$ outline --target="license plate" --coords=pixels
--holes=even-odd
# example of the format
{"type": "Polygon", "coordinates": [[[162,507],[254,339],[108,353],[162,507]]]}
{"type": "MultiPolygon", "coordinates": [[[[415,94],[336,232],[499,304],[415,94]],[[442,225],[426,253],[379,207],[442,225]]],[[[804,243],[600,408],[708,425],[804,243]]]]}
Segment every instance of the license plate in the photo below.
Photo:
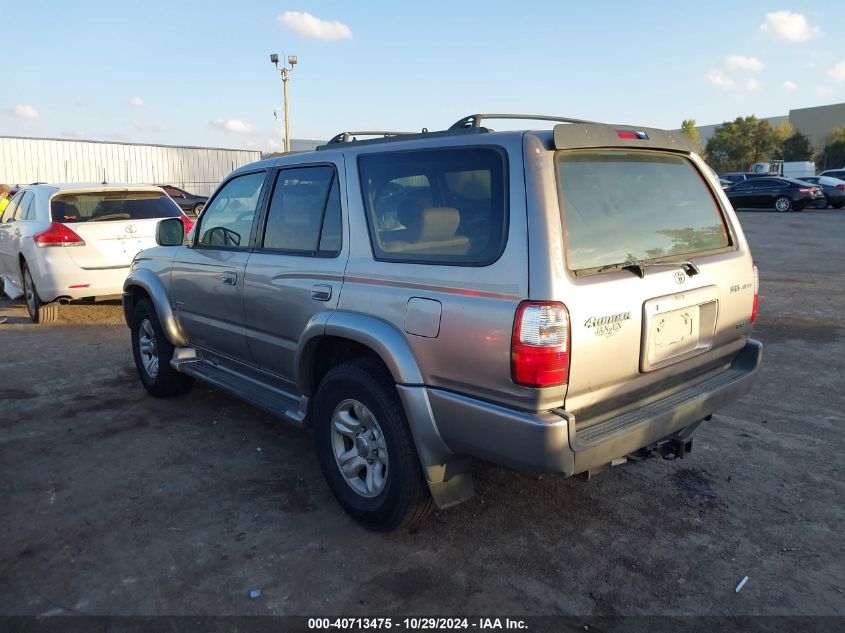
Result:
{"type": "Polygon", "coordinates": [[[699,329],[698,325],[699,317],[699,306],[695,305],[655,315],[652,321],[652,339],[658,356],[665,357],[669,355],[673,356],[696,348],[698,344],[699,329]]]}

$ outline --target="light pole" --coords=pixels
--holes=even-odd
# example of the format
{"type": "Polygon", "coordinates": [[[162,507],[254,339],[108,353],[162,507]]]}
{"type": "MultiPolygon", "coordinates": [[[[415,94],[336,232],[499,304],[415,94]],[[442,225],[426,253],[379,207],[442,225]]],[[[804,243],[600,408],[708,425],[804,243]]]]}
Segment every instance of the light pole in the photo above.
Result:
{"type": "Polygon", "coordinates": [[[288,105],[288,82],[290,78],[290,73],[297,62],[297,57],[292,55],[287,57],[287,63],[291,66],[288,68],[283,64],[282,68],[278,67],[279,59],[279,55],[275,53],[270,55],[270,60],[280,72],[283,85],[284,111],[285,138],[284,145],[285,152],[291,152],[290,141],[289,106],[288,105]]]}

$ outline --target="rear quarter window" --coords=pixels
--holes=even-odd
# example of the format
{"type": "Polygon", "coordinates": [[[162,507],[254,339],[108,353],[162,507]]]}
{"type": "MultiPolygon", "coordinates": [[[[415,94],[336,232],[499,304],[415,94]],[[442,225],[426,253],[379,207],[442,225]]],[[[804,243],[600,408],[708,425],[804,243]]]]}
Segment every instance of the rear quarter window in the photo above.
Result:
{"type": "Polygon", "coordinates": [[[731,247],[730,235],[719,207],[705,181],[691,162],[681,155],[657,152],[613,150],[558,151],[557,160],[561,205],[566,225],[568,269],[577,272],[593,272],[597,269],[633,262],[696,254],[731,247]]]}
{"type": "Polygon", "coordinates": [[[363,155],[358,158],[360,180],[374,255],[377,260],[416,263],[481,266],[497,261],[504,248],[507,224],[506,181],[507,166],[504,151],[492,147],[421,150],[363,155]]]}

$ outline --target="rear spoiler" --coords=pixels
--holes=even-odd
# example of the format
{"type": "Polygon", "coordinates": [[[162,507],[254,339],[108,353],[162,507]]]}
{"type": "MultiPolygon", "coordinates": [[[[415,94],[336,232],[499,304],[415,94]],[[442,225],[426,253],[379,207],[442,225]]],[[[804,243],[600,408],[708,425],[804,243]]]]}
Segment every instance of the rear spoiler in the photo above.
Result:
{"type": "Polygon", "coordinates": [[[654,128],[634,127],[627,125],[616,125],[592,123],[557,124],[554,128],[554,145],[557,150],[569,149],[614,148],[629,148],[658,149],[690,153],[694,153],[698,151],[689,138],[684,134],[654,128]]]}

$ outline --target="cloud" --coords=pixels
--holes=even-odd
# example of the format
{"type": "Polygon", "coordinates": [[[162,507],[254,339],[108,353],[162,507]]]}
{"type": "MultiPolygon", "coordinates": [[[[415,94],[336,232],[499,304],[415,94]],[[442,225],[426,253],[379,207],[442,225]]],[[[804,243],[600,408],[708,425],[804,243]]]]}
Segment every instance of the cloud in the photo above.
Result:
{"type": "Polygon", "coordinates": [[[233,119],[225,120],[221,118],[214,121],[210,122],[211,126],[220,130],[241,134],[248,134],[254,132],[254,126],[250,124],[237,119],[233,119]]]}
{"type": "Polygon", "coordinates": [[[30,119],[35,119],[40,117],[40,113],[37,109],[30,105],[17,105],[10,109],[9,108],[9,113],[19,118],[30,119]]]}
{"type": "Polygon", "coordinates": [[[794,91],[798,89],[798,85],[791,81],[788,80],[783,83],[783,88],[788,91],[794,91]]]}
{"type": "Polygon", "coordinates": [[[751,92],[759,90],[762,86],[761,82],[753,78],[751,78],[746,82],[745,87],[746,90],[751,92]]]}
{"type": "Polygon", "coordinates": [[[821,33],[819,26],[810,26],[804,15],[785,10],[767,13],[765,22],[759,26],[760,31],[771,34],[774,38],[796,42],[802,42],[817,36],[821,33]]]}
{"type": "Polygon", "coordinates": [[[711,69],[705,76],[712,85],[723,90],[728,90],[734,86],[734,81],[728,77],[718,69],[711,69]]]}
{"type": "Polygon", "coordinates": [[[738,55],[730,55],[725,60],[725,66],[730,70],[746,70],[756,72],[761,71],[765,66],[762,61],[755,57],[749,57],[738,55]]]}
{"type": "Polygon", "coordinates": [[[106,138],[117,141],[127,141],[130,139],[127,135],[120,133],[111,133],[106,135],[106,138]]]}
{"type": "Polygon", "coordinates": [[[331,40],[348,39],[352,37],[351,29],[343,22],[322,20],[306,12],[285,11],[278,19],[279,23],[294,32],[305,37],[323,40],[331,40]]]}
{"type": "Polygon", "coordinates": [[[138,108],[144,108],[145,104],[144,100],[139,96],[134,96],[127,102],[130,106],[138,108]]]}
{"type": "Polygon", "coordinates": [[[824,96],[832,94],[834,91],[831,87],[827,86],[818,86],[816,89],[816,93],[820,96],[824,96]]]}
{"type": "Polygon", "coordinates": [[[843,60],[830,69],[828,70],[828,74],[837,82],[845,81],[845,60],[843,60]]]}
{"type": "Polygon", "coordinates": [[[84,138],[87,134],[82,130],[76,129],[62,132],[62,136],[69,138],[84,138]]]}
{"type": "Polygon", "coordinates": [[[272,150],[279,150],[283,149],[283,144],[274,138],[267,138],[267,146],[272,150]]]}
{"type": "Polygon", "coordinates": [[[146,133],[162,133],[168,131],[167,125],[163,123],[153,122],[149,122],[145,123],[139,123],[134,126],[138,131],[146,133]]]}

